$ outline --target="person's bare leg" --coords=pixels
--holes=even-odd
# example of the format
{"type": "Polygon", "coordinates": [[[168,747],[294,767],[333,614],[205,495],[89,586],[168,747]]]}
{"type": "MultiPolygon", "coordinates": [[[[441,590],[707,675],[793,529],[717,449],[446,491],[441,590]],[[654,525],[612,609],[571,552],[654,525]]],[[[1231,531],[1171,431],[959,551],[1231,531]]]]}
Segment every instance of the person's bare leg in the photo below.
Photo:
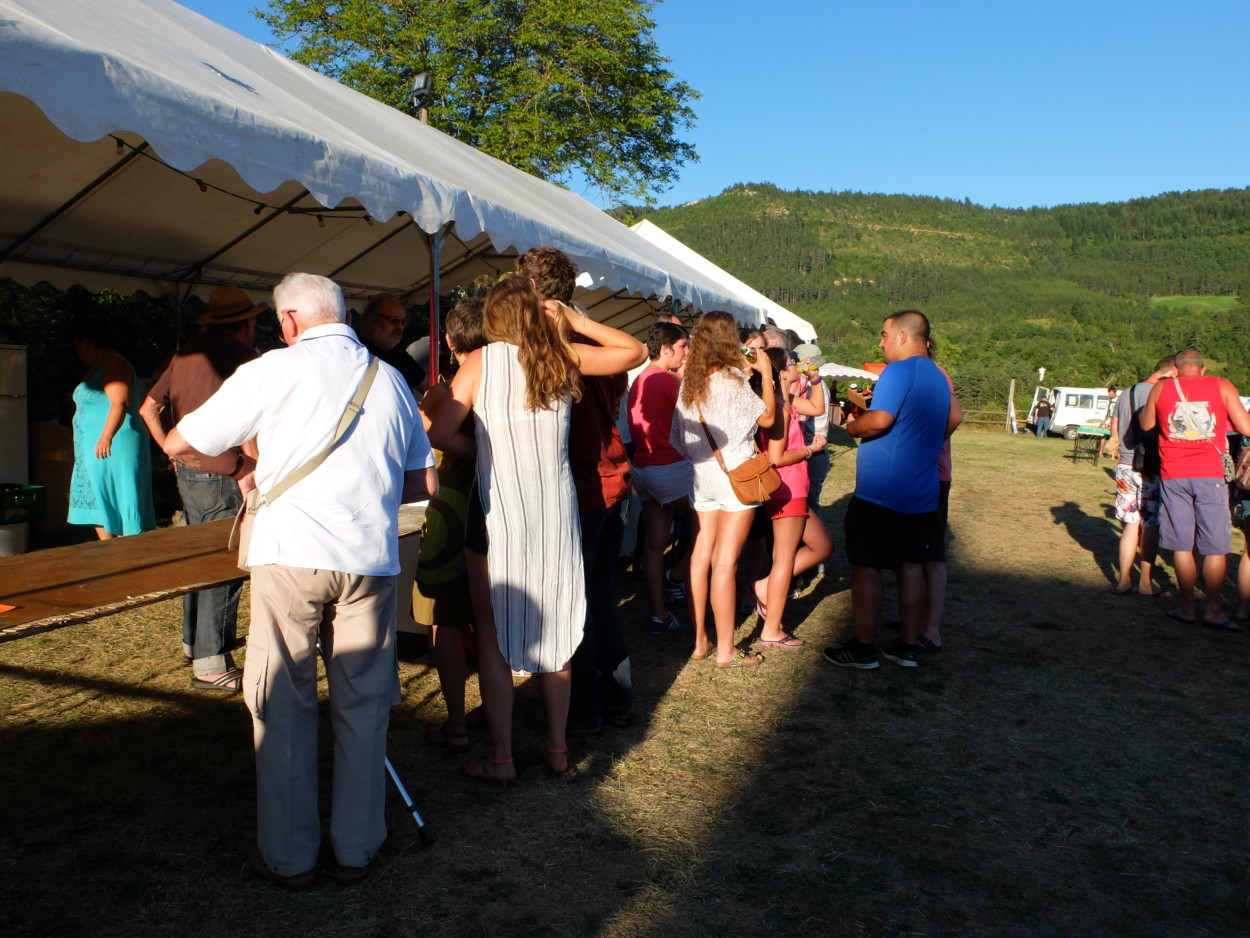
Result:
{"type": "Polygon", "coordinates": [[[488,759],[466,764],[465,769],[471,775],[502,780],[516,778],[512,760],[511,723],[514,691],[510,666],[500,650],[494,617],[489,598],[489,583],[485,556],[466,550],[466,560],[476,623],[479,687],[482,699],[482,706],[491,740],[491,753],[488,759]]]}
{"type": "Polygon", "coordinates": [[[809,508],[802,534],[801,542],[796,554],[792,574],[796,577],[815,567],[829,558],[834,551],[834,543],[832,537],[817,512],[809,508]]]}
{"type": "Polygon", "coordinates": [[[448,714],[443,732],[445,737],[467,737],[465,705],[465,686],[468,675],[467,657],[463,637],[458,628],[440,627],[436,625],[431,627],[435,663],[448,714]]]}
{"type": "Polygon", "coordinates": [[[881,572],[878,568],[852,565],[852,605],[854,621],[854,632],[856,640],[865,645],[873,645],[875,638],[875,630],[880,616],[884,598],[881,572]]]}
{"type": "MultiPolygon", "coordinates": [[[[684,583],[689,576],[690,556],[689,544],[687,543],[674,548],[682,551],[680,556],[670,570],[670,577],[675,581],[684,583]]],[[[673,512],[671,517],[675,523],[679,521],[677,513],[682,512],[693,517],[693,511],[684,497],[670,506],[673,512]]]]}
{"type": "Polygon", "coordinates": [[[669,538],[673,515],[673,506],[660,506],[653,498],[642,502],[644,522],[644,542],[641,563],[643,577],[654,618],[665,620],[669,614],[663,591],[663,554],[669,538]]]}
{"type": "MultiPolygon", "coordinates": [[[[1132,575],[1133,567],[1138,555],[1139,544],[1141,533],[1141,522],[1124,522],[1119,542],[1119,564],[1120,570],[1119,579],[1115,588],[1117,592],[1127,593],[1133,590],[1132,575]]],[[[1143,571],[1142,582],[1146,582],[1145,572],[1143,571]]]]}
{"type": "Polygon", "coordinates": [[[546,743],[543,749],[543,757],[552,771],[558,774],[567,772],[570,764],[566,735],[566,728],[571,696],[571,671],[567,665],[563,670],[539,674],[539,679],[545,705],[548,723],[546,743]]]}
{"type": "MultiPolygon", "coordinates": [[[[754,511],[717,512],[717,529],[712,551],[709,596],[717,638],[717,664],[725,665],[740,653],[734,641],[736,626],[736,575],[738,558],[746,541],[753,519],[754,511]]],[[[747,655],[747,663],[757,663],[759,659],[753,655],[747,655]]]]}
{"type": "Polygon", "coordinates": [[[905,644],[915,644],[924,621],[927,599],[926,586],[923,565],[918,563],[905,563],[897,570],[898,598],[901,625],[900,632],[900,641],[905,644]]]}
{"type": "Polygon", "coordinates": [[[709,594],[712,547],[716,534],[718,512],[694,512],[695,533],[690,555],[690,563],[686,589],[689,615],[694,635],[693,657],[700,658],[708,656],[709,644],[706,628],[706,619],[709,594]]]}
{"type": "Polygon", "coordinates": [[[941,630],[941,623],[947,587],[947,567],[945,561],[929,561],[922,564],[926,588],[926,610],[920,634],[925,637],[936,646],[941,647],[942,643],[941,630]]]}
{"type": "MultiPolygon", "coordinates": [[[[741,575],[737,577],[737,584],[741,590],[744,603],[753,603],[756,598],[755,591],[755,584],[759,577],[759,573],[765,554],[765,537],[748,539],[741,553],[739,568],[741,575]]],[[[747,512],[749,516],[754,512],[747,512]]]]}
{"type": "Polygon", "coordinates": [[[1141,529],[1139,561],[1140,572],[1139,576],[1138,589],[1143,595],[1153,596],[1155,588],[1154,576],[1158,550],[1159,532],[1159,527],[1142,524],[1141,529]]]}
{"type": "Polygon", "coordinates": [[[771,567],[768,576],[757,581],[755,585],[757,597],[762,597],[766,612],[759,636],[762,641],[783,641],[789,637],[782,627],[782,619],[792,580],[791,572],[806,521],[806,517],[792,517],[773,520],[774,542],[771,567]]]}
{"type": "Polygon", "coordinates": [[[1248,525],[1243,527],[1244,550],[1237,569],[1238,597],[1238,604],[1235,614],[1235,618],[1240,619],[1250,618],[1250,534],[1246,529],[1248,525]]]}
{"type": "Polygon", "coordinates": [[[1196,617],[1194,604],[1197,573],[1196,563],[1193,551],[1185,551],[1175,550],[1173,554],[1173,564],[1180,596],[1179,606],[1176,613],[1179,617],[1188,621],[1195,621],[1196,617]]]}
{"type": "Polygon", "coordinates": [[[1217,624],[1222,623],[1227,619],[1222,608],[1221,593],[1226,571],[1226,554],[1219,554],[1204,557],[1202,570],[1203,575],[1205,599],[1204,608],[1204,622],[1217,624]]]}
{"type": "Polygon", "coordinates": [[[104,540],[113,539],[117,536],[100,527],[96,527],[95,531],[99,540],[104,540]]]}

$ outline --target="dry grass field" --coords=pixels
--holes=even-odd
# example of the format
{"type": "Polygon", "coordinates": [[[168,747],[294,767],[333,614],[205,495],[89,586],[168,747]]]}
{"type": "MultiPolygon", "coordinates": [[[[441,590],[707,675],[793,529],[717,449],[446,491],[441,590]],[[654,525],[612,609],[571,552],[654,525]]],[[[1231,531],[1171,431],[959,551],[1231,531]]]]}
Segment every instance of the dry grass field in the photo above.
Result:
{"type": "MultiPolygon", "coordinates": [[[[578,777],[560,781],[540,770],[537,691],[522,685],[516,710],[519,781],[502,790],[461,777],[457,760],[425,740],[443,718],[434,670],[427,658],[400,663],[406,701],[392,719],[390,755],[439,841],[424,849],[398,797],[391,797],[388,844],[372,877],[354,890],[326,882],[307,894],[288,894],[255,880],[244,867],[254,821],[249,719],[240,701],[191,692],[180,652],[177,601],[0,645],[0,933],[9,936],[603,936],[1159,936],[1250,935],[1250,813],[1248,809],[1250,638],[1179,626],[1165,617],[1168,601],[1110,595],[1118,527],[1110,517],[1113,467],[1071,464],[1064,441],[962,431],[957,437],[946,650],[916,670],[847,671],[826,664],[819,651],[849,632],[848,569],[839,553],[828,577],[787,612],[806,649],[771,652],[761,668],[727,673],[687,659],[689,635],[650,637],[632,576],[621,574],[623,613],[639,688],[636,725],[573,741],[578,777]]],[[[854,474],[854,449],[842,437],[824,495],[837,541],[854,474]]],[[[471,728],[479,745],[485,732],[475,712],[471,728]]]]}

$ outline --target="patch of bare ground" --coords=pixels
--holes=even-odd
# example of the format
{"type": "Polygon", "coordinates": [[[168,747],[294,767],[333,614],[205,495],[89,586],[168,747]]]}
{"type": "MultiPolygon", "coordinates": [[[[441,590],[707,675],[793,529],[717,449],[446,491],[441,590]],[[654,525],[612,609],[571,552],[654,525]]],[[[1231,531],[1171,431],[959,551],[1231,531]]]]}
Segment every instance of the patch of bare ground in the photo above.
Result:
{"type": "MultiPolygon", "coordinates": [[[[1166,601],[1110,594],[1118,528],[1109,517],[1114,488],[1108,465],[1071,464],[1068,443],[963,431],[957,437],[946,650],[913,670],[844,671],[822,661],[820,648],[844,637],[849,626],[848,569],[838,554],[827,577],[785,615],[809,645],[797,652],[771,651],[761,668],[719,673],[707,662],[688,662],[689,635],[650,636],[634,578],[621,573],[622,612],[639,685],[636,724],[573,742],[580,775],[570,781],[549,777],[537,757],[539,699],[531,682],[520,685],[516,715],[519,781],[503,790],[463,778],[457,760],[425,740],[444,714],[429,660],[401,661],[405,703],[392,716],[390,756],[439,840],[424,850],[398,797],[390,797],[389,840],[374,876],[355,889],[328,884],[291,896],[250,878],[244,863],[254,821],[249,719],[239,700],[193,693],[179,650],[180,608],[176,601],[0,645],[0,932],[6,935],[355,936],[674,936],[743,935],[1232,936],[1250,931],[1250,820],[1243,804],[1250,735],[1245,706],[1250,638],[1179,626],[1165,618],[1166,601]]],[[[854,477],[854,448],[842,437],[824,496],[836,540],[854,477]]],[[[475,745],[483,745],[484,727],[471,721],[475,745]]]]}

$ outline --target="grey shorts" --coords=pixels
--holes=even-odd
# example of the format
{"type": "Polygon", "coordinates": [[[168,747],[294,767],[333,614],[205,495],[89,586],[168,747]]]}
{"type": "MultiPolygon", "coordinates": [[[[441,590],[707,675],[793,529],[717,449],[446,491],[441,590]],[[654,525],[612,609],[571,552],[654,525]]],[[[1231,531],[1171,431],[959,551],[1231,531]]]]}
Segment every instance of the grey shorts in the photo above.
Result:
{"type": "Polygon", "coordinates": [[[684,459],[670,464],[642,467],[636,466],[632,467],[633,479],[635,490],[642,500],[653,500],[662,506],[674,503],[683,498],[690,498],[693,486],[693,469],[689,460],[684,459]]]}
{"type": "Polygon", "coordinates": [[[1184,478],[1161,480],[1160,536],[1159,543],[1161,548],[1177,551],[1196,551],[1204,556],[1214,556],[1228,553],[1231,548],[1230,530],[1231,526],[1227,484],[1220,478],[1184,478]]]}

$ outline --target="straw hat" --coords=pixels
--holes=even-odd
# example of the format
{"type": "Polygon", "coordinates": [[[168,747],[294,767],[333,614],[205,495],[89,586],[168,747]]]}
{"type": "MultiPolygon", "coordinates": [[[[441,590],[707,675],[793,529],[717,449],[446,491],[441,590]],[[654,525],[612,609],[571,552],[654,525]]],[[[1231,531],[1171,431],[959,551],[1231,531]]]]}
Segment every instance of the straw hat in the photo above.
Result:
{"type": "Polygon", "coordinates": [[[213,325],[237,322],[253,317],[260,313],[264,307],[260,305],[255,305],[242,289],[232,284],[215,288],[210,295],[209,310],[197,318],[197,323],[205,325],[213,325]]]}

